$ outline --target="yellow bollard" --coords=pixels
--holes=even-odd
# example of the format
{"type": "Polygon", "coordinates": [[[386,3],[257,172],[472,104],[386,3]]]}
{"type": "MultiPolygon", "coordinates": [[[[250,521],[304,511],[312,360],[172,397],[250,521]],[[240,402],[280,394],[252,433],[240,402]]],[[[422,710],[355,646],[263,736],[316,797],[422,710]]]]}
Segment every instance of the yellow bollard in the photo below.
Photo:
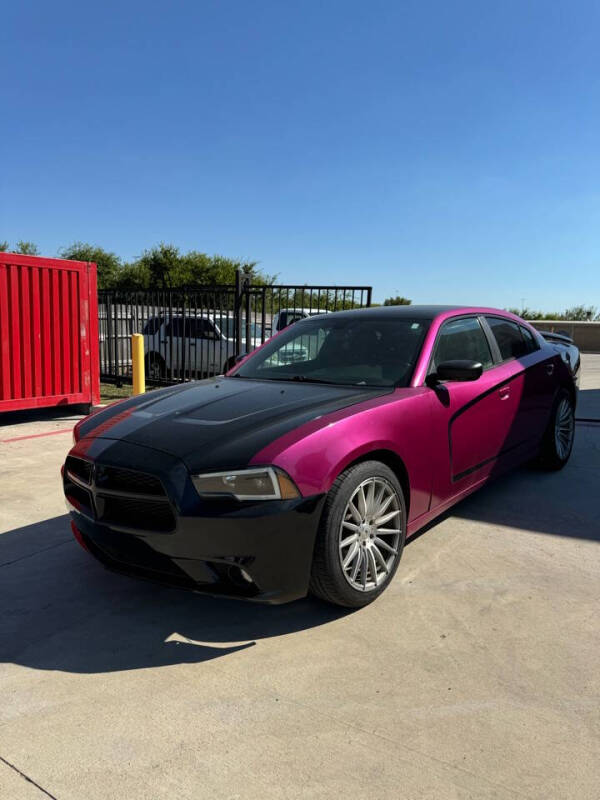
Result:
{"type": "Polygon", "coordinates": [[[137,395],[145,393],[145,374],[144,351],[144,339],[142,334],[136,333],[131,336],[132,361],[133,383],[133,395],[137,395]]]}

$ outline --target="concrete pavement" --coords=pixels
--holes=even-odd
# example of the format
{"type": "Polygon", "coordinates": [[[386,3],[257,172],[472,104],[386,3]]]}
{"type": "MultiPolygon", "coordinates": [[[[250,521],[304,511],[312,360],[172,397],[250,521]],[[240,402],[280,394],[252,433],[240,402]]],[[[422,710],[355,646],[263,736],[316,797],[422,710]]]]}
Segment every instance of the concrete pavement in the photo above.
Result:
{"type": "MultiPolygon", "coordinates": [[[[600,425],[579,423],[573,457],[563,472],[551,474],[521,469],[466,500],[407,546],[395,580],[386,593],[370,607],[350,614],[310,600],[273,608],[212,599],[109,574],[85,554],[71,539],[57,472],[71,441],[68,431],[74,419],[17,423],[0,427],[0,619],[0,797],[15,800],[51,797],[60,800],[199,798],[303,798],[359,797],[445,800],[522,798],[596,800],[600,783],[600,636],[598,591],[600,576],[600,425]],[[34,439],[19,437],[62,427],[67,432],[34,439]]],[[[585,357],[579,416],[600,418],[600,356],[585,357]]]]}

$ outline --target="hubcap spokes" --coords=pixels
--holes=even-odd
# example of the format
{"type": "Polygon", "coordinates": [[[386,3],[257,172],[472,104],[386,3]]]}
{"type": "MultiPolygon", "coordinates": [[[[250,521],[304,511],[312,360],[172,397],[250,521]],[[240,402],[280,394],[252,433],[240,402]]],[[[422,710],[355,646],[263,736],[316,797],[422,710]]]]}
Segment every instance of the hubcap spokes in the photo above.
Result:
{"type": "Polygon", "coordinates": [[[360,484],[351,496],[344,513],[339,533],[339,556],[344,576],[353,588],[362,591],[372,591],[383,582],[391,570],[398,553],[402,523],[400,502],[397,493],[391,484],[383,478],[370,478],[360,484]]]}
{"type": "Polygon", "coordinates": [[[556,413],[555,424],[555,441],[557,453],[561,460],[565,459],[569,454],[572,445],[574,434],[574,418],[572,406],[566,398],[560,402],[556,413]]]}

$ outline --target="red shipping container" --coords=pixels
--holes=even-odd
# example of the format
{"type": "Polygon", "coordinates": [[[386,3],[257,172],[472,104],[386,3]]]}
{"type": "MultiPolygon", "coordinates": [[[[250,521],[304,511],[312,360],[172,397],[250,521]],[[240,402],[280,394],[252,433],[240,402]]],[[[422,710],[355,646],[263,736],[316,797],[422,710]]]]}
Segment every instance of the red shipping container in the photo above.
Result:
{"type": "Polygon", "coordinates": [[[99,402],[98,319],[96,264],[7,253],[0,253],[0,412],[77,403],[95,404],[99,402]]]}

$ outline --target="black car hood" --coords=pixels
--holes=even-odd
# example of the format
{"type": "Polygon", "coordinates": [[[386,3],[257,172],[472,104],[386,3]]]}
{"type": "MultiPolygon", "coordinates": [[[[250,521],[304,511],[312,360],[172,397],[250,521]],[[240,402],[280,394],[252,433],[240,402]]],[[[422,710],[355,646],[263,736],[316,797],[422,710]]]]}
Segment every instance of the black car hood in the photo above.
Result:
{"type": "Polygon", "coordinates": [[[392,392],[391,387],[372,388],[348,387],[297,382],[263,381],[231,377],[211,379],[156,391],[126,400],[89,417],[80,423],[78,433],[81,438],[92,437],[123,441],[160,450],[183,459],[190,469],[226,469],[244,466],[266,445],[293,429],[324,414],[392,392]]]}

